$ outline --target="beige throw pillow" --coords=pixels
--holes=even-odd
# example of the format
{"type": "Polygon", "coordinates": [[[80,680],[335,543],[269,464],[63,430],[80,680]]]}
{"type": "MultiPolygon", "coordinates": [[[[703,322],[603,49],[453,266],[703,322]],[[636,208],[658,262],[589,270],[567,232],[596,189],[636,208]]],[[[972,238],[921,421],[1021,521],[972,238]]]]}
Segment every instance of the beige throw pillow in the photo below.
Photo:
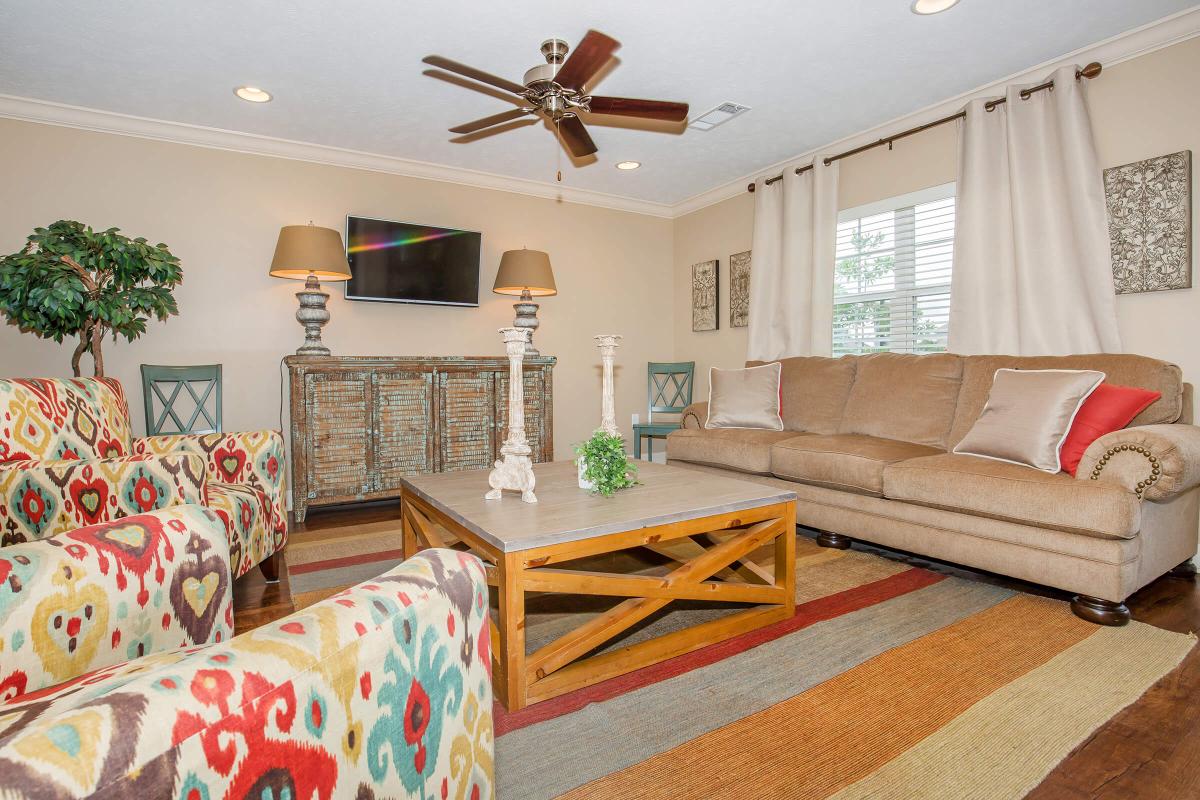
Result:
{"type": "Polygon", "coordinates": [[[741,369],[710,369],[710,387],[708,417],[705,428],[753,428],[773,430],[784,430],[780,412],[780,386],[781,364],[776,362],[766,365],[741,369]]]}
{"type": "Polygon", "coordinates": [[[954,449],[955,453],[974,455],[1033,467],[1054,474],[1060,471],[1060,450],[1079,409],[1087,398],[1105,378],[1105,373],[1087,370],[1018,370],[1003,368],[996,371],[986,405],[974,425],[954,449]]]}

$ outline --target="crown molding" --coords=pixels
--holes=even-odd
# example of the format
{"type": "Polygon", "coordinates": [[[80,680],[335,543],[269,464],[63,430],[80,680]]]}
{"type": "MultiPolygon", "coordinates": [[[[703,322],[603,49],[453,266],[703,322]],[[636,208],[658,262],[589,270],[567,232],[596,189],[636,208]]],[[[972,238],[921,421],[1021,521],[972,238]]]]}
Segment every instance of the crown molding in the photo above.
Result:
{"type": "Polygon", "coordinates": [[[789,166],[810,163],[816,155],[851,149],[885,137],[890,133],[916,126],[957,112],[970,100],[980,96],[1002,95],[1005,85],[1039,80],[1059,66],[1097,61],[1106,68],[1173,45],[1200,35],[1200,5],[1109,38],[903,116],[892,119],[869,130],[860,132],[752,172],[675,204],[671,208],[671,217],[677,218],[747,192],[746,186],[760,177],[777,175],[789,166]]]}
{"type": "Polygon", "coordinates": [[[600,192],[409,159],[204,126],[147,118],[23,97],[0,94],[0,117],[32,122],[180,144],[357,169],[507,192],[664,218],[673,217],[671,205],[600,192]]]}

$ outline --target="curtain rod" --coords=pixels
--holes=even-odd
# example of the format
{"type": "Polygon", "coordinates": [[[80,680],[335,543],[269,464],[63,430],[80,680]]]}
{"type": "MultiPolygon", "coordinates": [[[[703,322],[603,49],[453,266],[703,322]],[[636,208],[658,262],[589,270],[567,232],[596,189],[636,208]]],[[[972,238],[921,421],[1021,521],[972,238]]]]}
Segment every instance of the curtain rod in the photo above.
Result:
{"type": "MultiPolygon", "coordinates": [[[[822,159],[826,167],[835,161],[878,147],[886,145],[890,148],[894,141],[916,134],[937,126],[965,118],[966,114],[965,109],[957,113],[898,133],[835,155],[822,159]]],[[[1096,77],[1102,72],[1102,65],[1097,62],[1092,62],[1076,72],[1076,79],[1096,77]]],[[[1035,92],[1053,88],[1053,80],[1020,91],[1020,98],[1026,99],[1035,92]]],[[[997,106],[1006,102],[1005,96],[985,102],[985,109],[990,112],[997,106]]],[[[813,169],[812,164],[794,168],[797,175],[813,169]]],[[[764,180],[765,185],[773,184],[783,178],[783,174],[764,180]]],[[[754,193],[756,185],[752,181],[746,189],[754,193]]]]}

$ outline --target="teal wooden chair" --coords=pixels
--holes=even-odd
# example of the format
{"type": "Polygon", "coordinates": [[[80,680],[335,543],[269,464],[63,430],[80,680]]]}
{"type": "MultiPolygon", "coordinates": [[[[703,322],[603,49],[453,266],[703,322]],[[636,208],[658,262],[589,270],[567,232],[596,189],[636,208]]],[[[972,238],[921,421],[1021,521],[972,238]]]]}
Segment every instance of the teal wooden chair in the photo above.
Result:
{"type": "Polygon", "coordinates": [[[640,459],[642,437],[647,438],[647,458],[653,460],[653,441],[655,437],[664,437],[681,426],[681,421],[653,422],[653,413],[681,414],[692,401],[694,362],[649,362],[647,366],[648,396],[647,422],[634,425],[634,459],[640,459]]]}
{"type": "Polygon", "coordinates": [[[222,365],[168,366],[142,364],[141,369],[147,435],[222,432],[222,365]],[[194,405],[191,409],[180,406],[189,395],[194,405]]]}

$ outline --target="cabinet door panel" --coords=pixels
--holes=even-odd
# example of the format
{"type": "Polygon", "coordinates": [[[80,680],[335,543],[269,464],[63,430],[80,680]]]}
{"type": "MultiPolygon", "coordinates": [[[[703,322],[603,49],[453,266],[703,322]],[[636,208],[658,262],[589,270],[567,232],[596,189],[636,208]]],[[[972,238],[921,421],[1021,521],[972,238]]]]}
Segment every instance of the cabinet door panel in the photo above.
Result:
{"type": "Polygon", "coordinates": [[[374,468],[372,479],[374,491],[399,491],[401,476],[434,472],[433,401],[433,372],[401,371],[380,371],[372,374],[374,394],[373,412],[374,420],[374,468]]]}
{"type": "Polygon", "coordinates": [[[438,385],[438,401],[439,471],[451,471],[487,468],[493,465],[494,418],[493,413],[495,380],[492,372],[439,372],[437,377],[438,385]]]}
{"type": "Polygon", "coordinates": [[[311,373],[305,376],[305,396],[308,431],[306,469],[310,500],[358,496],[368,491],[370,426],[369,422],[370,374],[366,372],[345,372],[341,373],[311,373]]]}
{"type": "MultiPolygon", "coordinates": [[[[540,369],[536,371],[525,370],[523,380],[523,392],[524,422],[527,441],[532,450],[531,458],[535,463],[543,460],[544,443],[546,438],[545,423],[545,384],[544,375],[540,369]]],[[[509,381],[508,371],[496,373],[496,425],[495,454],[499,458],[499,449],[507,437],[508,429],[508,403],[509,381]]]]}

